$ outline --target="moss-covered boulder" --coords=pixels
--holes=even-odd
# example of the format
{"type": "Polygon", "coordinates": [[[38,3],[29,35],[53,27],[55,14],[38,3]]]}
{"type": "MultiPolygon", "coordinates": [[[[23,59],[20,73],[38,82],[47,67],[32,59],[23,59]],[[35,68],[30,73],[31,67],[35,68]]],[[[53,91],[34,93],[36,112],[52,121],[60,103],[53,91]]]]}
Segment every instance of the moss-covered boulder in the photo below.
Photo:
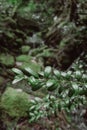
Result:
{"type": "Polygon", "coordinates": [[[31,96],[24,92],[20,89],[15,89],[10,87],[9,86],[3,94],[1,98],[1,107],[4,111],[4,113],[6,113],[11,117],[17,117],[18,118],[23,117],[27,115],[27,110],[28,112],[29,107],[31,104],[30,100],[31,96]]]}
{"type": "Polygon", "coordinates": [[[27,54],[29,51],[30,50],[30,46],[26,45],[21,47],[21,51],[23,54],[27,54]]]}
{"type": "Polygon", "coordinates": [[[5,66],[8,67],[13,67],[15,63],[14,57],[12,55],[8,54],[6,54],[2,53],[1,55],[0,53],[0,63],[5,66]]]}
{"type": "Polygon", "coordinates": [[[35,72],[38,73],[36,72],[40,72],[41,68],[41,66],[37,63],[35,62],[34,64],[31,60],[29,63],[23,63],[21,67],[19,68],[23,70],[24,70],[24,69],[29,67],[30,68],[35,72]]]}
{"type": "Polygon", "coordinates": [[[20,69],[25,70],[25,68],[29,68],[28,67],[35,71],[35,72],[39,72],[41,69],[42,68],[41,65],[34,60],[33,61],[33,57],[28,55],[18,55],[20,56],[16,57],[16,64],[19,68],[20,69]]]}
{"type": "Polygon", "coordinates": [[[18,55],[20,56],[16,57],[16,61],[19,62],[28,62],[33,58],[31,56],[27,55],[18,55]]]}

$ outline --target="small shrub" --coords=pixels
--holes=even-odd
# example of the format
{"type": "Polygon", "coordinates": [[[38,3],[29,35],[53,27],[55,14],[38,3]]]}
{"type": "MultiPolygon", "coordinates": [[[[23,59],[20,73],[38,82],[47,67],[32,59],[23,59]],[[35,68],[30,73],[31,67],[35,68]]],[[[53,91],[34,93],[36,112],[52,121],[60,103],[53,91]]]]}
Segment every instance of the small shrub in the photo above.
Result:
{"type": "Polygon", "coordinates": [[[29,68],[25,68],[25,72],[26,70],[30,75],[31,76],[27,76],[18,70],[13,69],[13,70],[17,75],[13,82],[13,83],[18,82],[17,77],[21,77],[27,81],[27,82],[31,87],[32,91],[36,91],[43,87],[44,88],[48,91],[48,93],[41,101],[37,99],[32,101],[34,102],[33,103],[29,110],[29,116],[30,122],[35,121],[44,116],[47,117],[51,116],[53,113],[56,117],[58,115],[58,111],[60,111],[63,109],[69,112],[73,109],[77,107],[79,104],[83,104],[86,103],[87,89],[87,81],[86,74],[83,73],[83,71],[77,70],[74,72],[70,71],[66,72],[61,72],[49,66],[48,66],[41,72],[37,72],[39,73],[34,72],[33,70],[29,68]]]}

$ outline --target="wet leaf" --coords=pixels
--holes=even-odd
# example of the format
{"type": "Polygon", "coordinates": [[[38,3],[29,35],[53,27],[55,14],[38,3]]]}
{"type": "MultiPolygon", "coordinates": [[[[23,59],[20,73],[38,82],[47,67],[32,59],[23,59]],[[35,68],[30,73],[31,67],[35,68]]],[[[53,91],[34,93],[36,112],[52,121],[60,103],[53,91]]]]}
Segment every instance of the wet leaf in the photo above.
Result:
{"type": "Polygon", "coordinates": [[[26,70],[26,71],[32,75],[38,78],[39,76],[37,73],[30,68],[29,67],[24,69],[26,70]]]}
{"type": "Polygon", "coordinates": [[[23,75],[23,72],[20,70],[16,68],[13,68],[12,71],[17,74],[19,75],[23,75]]]}
{"type": "Polygon", "coordinates": [[[50,73],[51,75],[52,70],[51,66],[47,66],[44,71],[44,75],[45,77],[49,77],[50,73]]]}

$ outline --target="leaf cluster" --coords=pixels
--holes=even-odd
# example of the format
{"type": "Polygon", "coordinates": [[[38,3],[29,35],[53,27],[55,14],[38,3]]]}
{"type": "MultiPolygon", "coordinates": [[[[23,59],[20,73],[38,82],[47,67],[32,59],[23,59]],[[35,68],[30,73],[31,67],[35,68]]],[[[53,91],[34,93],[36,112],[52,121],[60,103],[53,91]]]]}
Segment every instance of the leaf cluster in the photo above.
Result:
{"type": "Polygon", "coordinates": [[[29,68],[25,68],[25,72],[26,70],[28,72],[30,76],[25,75],[22,71],[16,68],[13,68],[13,70],[16,74],[15,78],[13,82],[14,83],[15,83],[24,79],[25,80],[26,80],[30,87],[31,87],[32,91],[36,91],[42,88],[46,89],[48,92],[48,93],[41,101],[39,98],[35,100],[33,100],[33,103],[29,110],[29,116],[31,120],[30,121],[30,122],[35,121],[42,117],[48,117],[52,115],[52,114],[56,116],[58,115],[58,111],[65,110],[68,112],[75,108],[80,104],[84,104],[86,103],[87,89],[87,80],[86,75],[83,71],[79,70],[73,71],[75,72],[68,70],[70,71],[64,72],[60,72],[60,71],[49,66],[48,66],[42,71],[37,73],[33,71],[33,70],[29,68]]]}

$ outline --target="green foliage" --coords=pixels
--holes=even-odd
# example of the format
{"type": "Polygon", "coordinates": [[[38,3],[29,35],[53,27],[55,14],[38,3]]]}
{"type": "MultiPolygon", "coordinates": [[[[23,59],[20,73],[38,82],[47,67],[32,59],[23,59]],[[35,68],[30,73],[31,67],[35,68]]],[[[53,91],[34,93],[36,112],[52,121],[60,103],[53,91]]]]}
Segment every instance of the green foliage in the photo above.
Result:
{"type": "Polygon", "coordinates": [[[32,0],[28,1],[27,3],[23,1],[21,4],[20,8],[18,10],[19,14],[24,17],[29,18],[29,17],[32,18],[33,14],[34,14],[37,8],[37,4],[32,0]]]}
{"type": "Polygon", "coordinates": [[[9,3],[15,5],[20,4],[18,3],[22,3],[22,0],[8,0],[9,3]]]}
{"type": "Polygon", "coordinates": [[[48,95],[44,98],[42,99],[44,100],[42,100],[38,98],[34,98],[36,99],[31,101],[32,103],[32,105],[29,110],[29,118],[30,118],[29,122],[34,122],[43,117],[47,118],[53,115],[57,116],[58,114],[58,107],[59,107],[56,99],[55,96],[49,95],[48,95]]]}
{"type": "MultiPolygon", "coordinates": [[[[37,98],[34,100],[32,100],[32,106],[29,108],[28,113],[30,121],[31,122],[36,121],[40,118],[45,117],[43,116],[48,117],[53,114],[57,117],[58,112],[65,108],[66,112],[71,110],[79,104],[81,103],[81,104],[85,103],[87,94],[87,81],[86,74],[76,68],[75,72],[70,71],[66,72],[61,72],[49,66],[47,66],[44,70],[40,72],[38,66],[39,65],[32,62],[28,62],[33,58],[28,56],[22,55],[23,56],[18,56],[16,59],[19,63],[23,63],[20,69],[14,68],[13,71],[14,71],[16,75],[14,80],[13,83],[16,83],[22,80],[26,80],[28,85],[31,87],[32,91],[37,91],[42,88],[46,89],[48,93],[45,98],[41,100],[37,98]],[[27,71],[28,75],[23,72],[27,71]]],[[[38,5],[32,0],[25,2],[23,1],[25,0],[8,0],[9,3],[13,5],[13,7],[21,5],[20,8],[14,8],[13,11],[9,11],[13,13],[12,17],[15,13],[13,12],[18,12],[17,16],[18,16],[17,20],[18,24],[14,20],[13,22],[9,20],[7,19],[6,25],[11,23],[12,22],[12,27],[16,28],[16,26],[18,29],[14,31],[11,28],[6,31],[6,30],[2,31],[3,38],[1,39],[5,39],[5,41],[11,45],[14,44],[18,44],[18,46],[23,45],[30,33],[29,34],[30,25],[29,27],[28,24],[29,22],[29,25],[33,22],[31,21],[23,21],[22,23],[22,18],[26,17],[26,19],[30,18],[35,18],[39,20],[41,28],[45,25],[46,30],[47,29],[46,25],[50,25],[53,20],[54,15],[53,13],[54,9],[53,8],[48,6],[51,1],[47,2],[49,1],[42,2],[42,4],[38,4],[38,5]],[[20,24],[21,30],[19,27],[20,24]],[[24,26],[25,24],[28,26],[24,26]],[[26,3],[28,4],[23,4],[26,3]]],[[[73,23],[69,22],[69,23],[65,21],[65,17],[63,19],[58,26],[58,28],[62,28],[63,37],[60,46],[63,46],[72,42],[76,40],[76,43],[81,43],[81,42],[85,43],[84,36],[85,38],[86,33],[84,33],[86,29],[84,26],[76,26],[73,23]]],[[[54,54],[49,52],[51,51],[48,49],[43,49],[44,51],[41,50],[41,53],[36,57],[48,57],[54,54]]],[[[12,102],[11,104],[10,98],[11,96],[15,97],[12,95],[16,92],[12,92],[14,93],[5,99],[7,103],[9,101],[10,105],[4,107],[8,110],[14,110],[15,107],[12,107],[12,102]]],[[[1,63],[3,64],[7,64],[12,66],[14,65],[14,58],[12,59],[11,57],[11,62],[6,62],[7,58],[7,57],[3,60],[1,57],[1,63]]],[[[32,41],[36,43],[36,39],[39,37],[35,36],[37,37],[30,37],[32,41]]],[[[24,48],[21,49],[24,54],[29,50],[26,47],[24,52],[23,52],[24,48]]],[[[84,21],[83,16],[79,16],[83,19],[83,22],[81,22],[81,25],[83,25],[84,21]]],[[[24,105],[25,109],[26,107],[25,103],[21,104],[18,108],[23,105],[24,105]]],[[[82,3],[85,3],[81,0],[79,1],[82,3]]],[[[37,52],[32,52],[32,54],[37,53],[37,52]]],[[[53,1],[52,1],[52,3],[57,3],[53,1]]],[[[12,111],[8,112],[12,114],[12,111]]],[[[78,8],[80,7],[78,3],[78,8]]],[[[40,41],[41,40],[37,40],[37,42],[40,41]]],[[[13,46],[9,48],[14,48],[13,46]]],[[[40,52],[40,48],[39,50],[38,52],[40,52]]],[[[63,4],[66,5],[66,3],[63,4]]],[[[17,48],[19,47],[14,47],[17,48]]],[[[18,103],[20,102],[19,100],[18,103]]]]}
{"type": "Polygon", "coordinates": [[[37,4],[35,4],[33,0],[30,0],[29,4],[28,2],[28,7],[30,10],[32,12],[36,10],[37,4]]]}
{"type": "Polygon", "coordinates": [[[14,79],[13,84],[18,82],[26,78],[21,70],[15,68],[11,69],[18,75],[16,76],[15,77],[15,81],[14,79]]]}
{"type": "MultiPolygon", "coordinates": [[[[31,75],[29,76],[24,75],[22,76],[27,78],[24,78],[31,87],[32,91],[36,91],[42,88],[42,87],[48,91],[48,95],[41,100],[33,100],[33,104],[29,110],[29,116],[30,122],[35,121],[42,117],[48,117],[52,115],[53,113],[56,117],[58,115],[58,111],[60,111],[63,109],[64,109],[68,112],[79,105],[79,104],[83,104],[86,103],[87,89],[87,81],[86,74],[82,71],[77,68],[75,72],[70,71],[66,72],[61,72],[49,66],[48,66],[42,71],[37,73],[33,71],[33,70],[29,68],[25,68],[25,70],[31,75]]],[[[20,74],[21,73],[17,74],[20,75],[20,74]]],[[[13,83],[15,80],[14,78],[14,80],[13,83]]],[[[76,66],[75,67],[76,69],[76,66]]]]}

